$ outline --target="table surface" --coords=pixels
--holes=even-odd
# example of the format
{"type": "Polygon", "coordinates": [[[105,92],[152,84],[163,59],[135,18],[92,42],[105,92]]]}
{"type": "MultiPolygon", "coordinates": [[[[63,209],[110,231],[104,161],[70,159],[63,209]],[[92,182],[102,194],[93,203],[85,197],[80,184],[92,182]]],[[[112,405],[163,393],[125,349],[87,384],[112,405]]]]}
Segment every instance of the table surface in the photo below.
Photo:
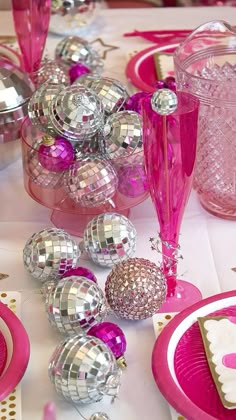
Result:
{"type": "MultiPolygon", "coordinates": [[[[22,292],[22,319],[29,336],[31,344],[31,355],[28,369],[22,382],[23,396],[23,420],[40,420],[43,406],[47,400],[54,400],[57,406],[58,420],[64,420],[67,415],[70,420],[78,419],[79,415],[75,408],[63,401],[56,395],[47,375],[48,359],[61,337],[51,327],[47,321],[42,298],[39,293],[40,285],[27,274],[22,264],[22,250],[27,239],[35,232],[50,225],[50,211],[33,201],[24,190],[21,160],[19,159],[0,173],[0,196],[2,201],[0,205],[0,271],[10,276],[1,282],[1,290],[17,290],[22,292]]],[[[212,216],[202,209],[194,192],[192,192],[185,214],[181,230],[180,243],[184,258],[180,265],[179,270],[188,281],[192,282],[200,288],[204,297],[235,288],[236,280],[236,273],[230,269],[236,265],[236,223],[222,220],[212,216]]],[[[103,403],[82,407],[81,412],[88,417],[95,411],[106,411],[113,420],[147,420],[152,419],[167,420],[171,419],[168,405],[156,387],[151,371],[151,355],[155,339],[151,319],[139,322],[117,321],[125,333],[128,345],[126,356],[129,368],[123,375],[119,398],[113,406],[106,397],[103,403]]],[[[192,29],[208,20],[223,19],[234,25],[234,8],[213,7],[211,8],[197,8],[113,10],[104,10],[102,18],[103,26],[98,35],[106,42],[120,48],[111,52],[106,59],[104,74],[126,82],[124,72],[128,51],[143,49],[150,45],[147,41],[137,38],[124,38],[122,34],[133,30],[168,29],[192,29]]],[[[149,199],[132,210],[130,217],[136,228],[138,235],[136,256],[157,260],[156,252],[150,250],[148,241],[158,227],[151,201],[149,199]]],[[[0,35],[10,35],[14,32],[10,12],[0,12],[0,35]]],[[[95,266],[83,257],[80,264],[89,267],[95,272],[102,288],[109,270],[95,266]]],[[[49,33],[47,44],[47,52],[51,55],[60,38],[49,33]]]]}

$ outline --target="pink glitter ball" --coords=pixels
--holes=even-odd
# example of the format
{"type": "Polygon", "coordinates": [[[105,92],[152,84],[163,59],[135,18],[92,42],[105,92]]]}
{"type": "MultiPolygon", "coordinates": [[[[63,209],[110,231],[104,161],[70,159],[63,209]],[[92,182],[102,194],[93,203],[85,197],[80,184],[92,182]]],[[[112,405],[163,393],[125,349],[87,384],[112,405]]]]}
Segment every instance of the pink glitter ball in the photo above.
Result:
{"type": "Polygon", "coordinates": [[[102,323],[94,325],[94,326],[90,328],[87,334],[98,338],[104,342],[111,350],[116,358],[117,359],[124,355],[124,354],[126,350],[126,345],[127,345],[125,336],[122,330],[116,324],[109,322],[102,322],[102,323]]]}
{"type": "Polygon", "coordinates": [[[61,137],[56,137],[54,143],[50,145],[41,144],[38,150],[39,156],[38,160],[42,166],[50,171],[57,172],[61,172],[69,168],[74,159],[74,151],[73,147],[69,141],[61,137]]]}
{"type": "Polygon", "coordinates": [[[164,80],[158,80],[155,82],[155,86],[153,86],[157,89],[160,89],[167,88],[167,85],[164,80]]]}
{"type": "Polygon", "coordinates": [[[69,72],[70,80],[71,84],[74,82],[79,78],[84,75],[90,73],[91,71],[87,66],[81,63],[76,63],[76,64],[70,67],[69,72]]]}
{"type": "Polygon", "coordinates": [[[138,92],[129,97],[129,98],[125,105],[126,110],[129,110],[134,111],[140,114],[142,113],[141,108],[142,100],[147,97],[151,96],[151,94],[147,92],[138,92]]]}
{"type": "Polygon", "coordinates": [[[84,267],[76,267],[67,271],[63,274],[63,278],[73,276],[80,276],[85,277],[90,280],[94,282],[95,283],[97,283],[97,279],[95,275],[94,275],[92,271],[84,267]]]}
{"type": "Polygon", "coordinates": [[[167,76],[164,80],[165,83],[167,88],[175,92],[176,92],[176,82],[174,77],[170,76],[168,78],[167,76]]]}

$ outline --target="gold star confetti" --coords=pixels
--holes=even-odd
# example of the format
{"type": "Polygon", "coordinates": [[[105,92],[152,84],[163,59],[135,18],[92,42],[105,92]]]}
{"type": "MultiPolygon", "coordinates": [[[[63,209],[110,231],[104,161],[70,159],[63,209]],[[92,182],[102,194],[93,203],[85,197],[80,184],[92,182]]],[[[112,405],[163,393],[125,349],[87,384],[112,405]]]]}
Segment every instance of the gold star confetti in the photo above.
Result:
{"type": "Polygon", "coordinates": [[[14,44],[16,41],[16,37],[14,36],[6,36],[8,35],[4,36],[5,35],[1,36],[0,37],[0,42],[4,44],[14,44]]]}
{"type": "Polygon", "coordinates": [[[235,272],[236,272],[236,267],[230,269],[235,272]]]}
{"type": "Polygon", "coordinates": [[[3,280],[9,277],[9,275],[7,274],[0,273],[0,280],[3,280]]]}
{"type": "Polygon", "coordinates": [[[93,41],[90,42],[90,44],[98,44],[100,47],[99,51],[100,55],[103,60],[106,59],[107,54],[111,51],[119,48],[119,47],[108,44],[107,44],[100,38],[98,38],[93,41]]]}

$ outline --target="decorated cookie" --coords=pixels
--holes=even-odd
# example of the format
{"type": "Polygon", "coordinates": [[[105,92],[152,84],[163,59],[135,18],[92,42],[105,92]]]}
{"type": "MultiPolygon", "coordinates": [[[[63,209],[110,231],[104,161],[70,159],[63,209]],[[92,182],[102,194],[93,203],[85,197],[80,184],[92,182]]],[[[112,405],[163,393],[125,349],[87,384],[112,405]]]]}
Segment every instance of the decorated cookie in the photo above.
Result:
{"type": "Polygon", "coordinates": [[[208,362],[214,382],[221,400],[225,408],[232,409],[236,408],[236,317],[216,316],[218,317],[206,317],[198,318],[198,321],[201,333],[208,362]]]}

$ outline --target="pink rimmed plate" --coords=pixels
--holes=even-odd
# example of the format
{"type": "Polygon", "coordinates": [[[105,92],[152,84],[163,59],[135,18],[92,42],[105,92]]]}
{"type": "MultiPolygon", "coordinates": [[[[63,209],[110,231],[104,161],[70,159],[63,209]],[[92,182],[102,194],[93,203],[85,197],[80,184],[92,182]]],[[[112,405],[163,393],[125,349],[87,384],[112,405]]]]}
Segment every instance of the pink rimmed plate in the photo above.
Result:
{"type": "Polygon", "coordinates": [[[12,63],[19,67],[21,67],[22,63],[21,62],[21,56],[16,51],[9,47],[5,45],[0,43],[0,58],[2,58],[6,59],[12,63]]]}
{"type": "Polygon", "coordinates": [[[168,76],[173,75],[173,53],[179,44],[175,43],[176,44],[170,44],[163,46],[153,46],[141,51],[132,57],[129,61],[126,67],[126,76],[128,79],[134,86],[142,91],[153,92],[155,89],[155,83],[157,80],[157,76],[155,68],[154,58],[154,54],[157,53],[159,54],[159,59],[160,67],[162,75],[161,78],[168,76]]]}
{"type": "Polygon", "coordinates": [[[0,401],[6,398],[18,384],[22,378],[24,374],[28,364],[30,352],[30,348],[28,336],[22,324],[18,318],[4,303],[0,302],[0,330],[6,344],[6,357],[4,369],[0,376],[0,401]]]}
{"type": "Polygon", "coordinates": [[[209,315],[225,315],[236,316],[236,291],[231,291],[216,295],[201,301],[184,310],[173,318],[158,337],[153,350],[152,361],[152,368],[154,377],[159,389],[168,402],[181,414],[189,420],[236,420],[236,409],[229,410],[223,407],[219,397],[209,369],[197,320],[197,318],[209,315]]]}

